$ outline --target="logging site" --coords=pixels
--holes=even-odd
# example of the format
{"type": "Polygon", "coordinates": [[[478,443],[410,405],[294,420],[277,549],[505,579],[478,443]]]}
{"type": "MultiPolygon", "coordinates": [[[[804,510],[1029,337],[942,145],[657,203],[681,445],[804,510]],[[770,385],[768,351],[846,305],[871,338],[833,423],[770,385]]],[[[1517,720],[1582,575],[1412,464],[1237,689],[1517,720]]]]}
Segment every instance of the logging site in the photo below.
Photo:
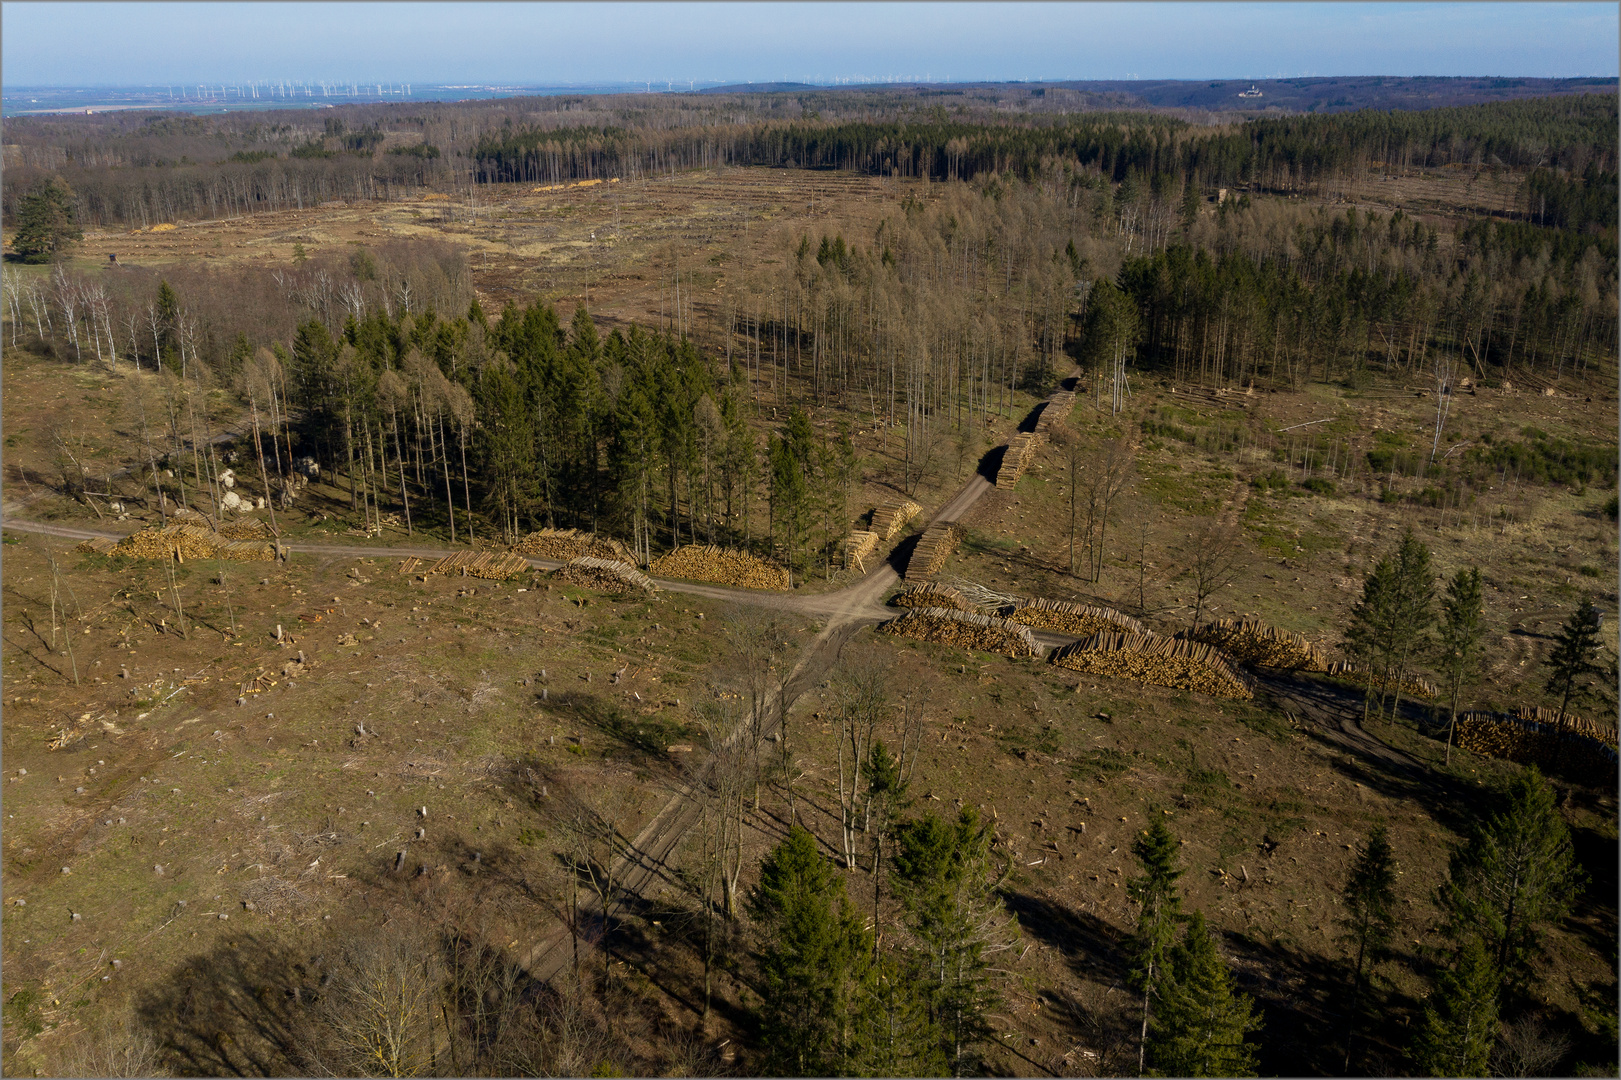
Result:
{"type": "Polygon", "coordinates": [[[386,1075],[1613,1076],[1617,1072],[1617,97],[1613,80],[1243,80],[1184,105],[1134,83],[722,88],[194,112],[140,109],[5,119],[3,409],[3,1058],[6,1075],[386,1075]]]}

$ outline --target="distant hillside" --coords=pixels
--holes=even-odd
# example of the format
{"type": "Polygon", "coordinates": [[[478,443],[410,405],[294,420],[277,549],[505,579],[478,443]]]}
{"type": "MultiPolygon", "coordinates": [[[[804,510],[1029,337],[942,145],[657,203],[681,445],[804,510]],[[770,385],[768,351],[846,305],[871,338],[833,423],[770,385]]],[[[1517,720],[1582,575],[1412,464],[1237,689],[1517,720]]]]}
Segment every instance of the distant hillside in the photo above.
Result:
{"type": "Polygon", "coordinates": [[[1124,93],[1149,106],[1233,110],[1285,110],[1293,112],[1336,112],[1363,109],[1422,109],[1506,101],[1529,97],[1588,92],[1616,92],[1616,79],[1586,78],[1579,79],[1400,77],[1336,77],[1273,80],[1149,81],[1084,81],[1056,83],[1051,86],[1091,93],[1124,93]],[[1239,97],[1253,87],[1260,97],[1239,97]]]}

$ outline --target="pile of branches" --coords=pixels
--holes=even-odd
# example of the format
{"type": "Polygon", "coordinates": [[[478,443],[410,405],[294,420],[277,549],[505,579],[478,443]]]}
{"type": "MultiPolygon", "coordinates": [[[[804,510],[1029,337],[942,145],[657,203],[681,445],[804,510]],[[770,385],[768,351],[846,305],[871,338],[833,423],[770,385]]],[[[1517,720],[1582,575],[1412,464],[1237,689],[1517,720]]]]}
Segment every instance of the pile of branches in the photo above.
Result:
{"type": "Polygon", "coordinates": [[[1034,639],[1027,627],[991,616],[942,608],[923,607],[914,609],[880,625],[879,629],[885,633],[1014,657],[1037,657],[1043,649],[1034,639]]]}
{"type": "Polygon", "coordinates": [[[1054,665],[1083,673],[1201,692],[1212,696],[1248,700],[1254,696],[1248,682],[1219,650],[1207,644],[1152,635],[1105,632],[1055,651],[1050,659],[1054,665]]]}
{"type": "Polygon", "coordinates": [[[604,559],[591,556],[583,556],[570,561],[564,566],[553,572],[552,576],[582,587],[609,593],[621,593],[633,590],[657,591],[658,585],[628,562],[604,559]]]}
{"type": "Polygon", "coordinates": [[[1062,633],[1084,636],[1105,632],[1122,632],[1140,635],[1149,633],[1138,620],[1112,609],[1072,602],[1038,598],[1022,601],[1002,614],[1004,618],[1030,626],[1062,633]]]}
{"type": "Polygon", "coordinates": [[[1298,633],[1280,630],[1258,620],[1247,618],[1222,618],[1191,632],[1184,631],[1176,636],[1215,646],[1241,663],[1253,666],[1316,672],[1326,672],[1331,664],[1328,657],[1315,645],[1298,633]]]}
{"type": "Polygon", "coordinates": [[[657,559],[648,568],[654,576],[704,581],[739,587],[785,591],[791,589],[791,576],[786,568],[744,552],[711,545],[687,545],[657,559]]]}

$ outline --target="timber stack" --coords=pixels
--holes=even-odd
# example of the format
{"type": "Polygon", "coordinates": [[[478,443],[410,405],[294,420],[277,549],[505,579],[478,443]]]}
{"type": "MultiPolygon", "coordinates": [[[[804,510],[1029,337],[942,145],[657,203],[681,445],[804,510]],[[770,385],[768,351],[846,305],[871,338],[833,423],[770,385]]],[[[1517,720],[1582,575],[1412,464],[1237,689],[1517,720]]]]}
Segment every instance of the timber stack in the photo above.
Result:
{"type": "Polygon", "coordinates": [[[271,543],[243,541],[224,541],[211,530],[194,524],[176,524],[165,527],[152,527],[138,531],[118,542],[108,553],[122,557],[172,559],[183,562],[188,559],[225,559],[255,561],[273,561],[277,551],[271,543]]]}
{"type": "Polygon", "coordinates": [[[866,573],[865,560],[875,552],[879,542],[878,533],[870,531],[854,531],[842,541],[841,550],[844,569],[857,568],[866,573]]]}
{"type": "Polygon", "coordinates": [[[977,611],[976,607],[954,587],[936,582],[929,582],[910,587],[898,594],[890,601],[894,606],[909,608],[936,608],[963,611],[977,611]]]}
{"type": "Polygon", "coordinates": [[[904,580],[908,582],[926,581],[944,567],[946,561],[963,538],[963,529],[958,524],[947,522],[937,522],[929,526],[921,536],[909,560],[904,580]]]}
{"type": "Polygon", "coordinates": [[[1617,728],[1600,725],[1569,712],[1560,715],[1559,711],[1538,706],[1534,707],[1521,706],[1513,713],[1518,719],[1570,731],[1596,739],[1614,748],[1617,744],[1617,728]]]}
{"type": "Polygon", "coordinates": [[[505,580],[530,569],[528,561],[521,556],[502,552],[463,551],[444,557],[426,570],[424,574],[457,574],[491,580],[505,580]]]}
{"type": "Polygon", "coordinates": [[[86,553],[104,555],[110,555],[120,541],[110,537],[94,537],[86,540],[77,545],[77,550],[86,553]]]}
{"type": "Polygon", "coordinates": [[[1015,435],[1007,446],[994,485],[999,488],[1011,488],[1016,484],[1034,459],[1036,451],[1045,440],[1045,436],[1036,432],[1022,432],[1015,435]]]}
{"type": "Polygon", "coordinates": [[[872,531],[880,535],[885,542],[890,540],[915,517],[922,512],[922,507],[914,501],[907,499],[896,499],[876,504],[871,511],[871,523],[872,531]]]}
{"type": "Polygon", "coordinates": [[[1152,635],[1103,632],[1054,652],[1050,660],[1054,665],[1083,673],[1199,692],[1218,697],[1248,700],[1254,696],[1247,682],[1220,651],[1207,644],[1152,635]]]}
{"type": "Polygon", "coordinates": [[[637,590],[650,592],[658,591],[658,586],[629,562],[604,559],[591,556],[582,556],[570,561],[564,566],[553,572],[552,576],[582,587],[601,592],[622,593],[637,590]]]}
{"type": "Polygon", "coordinates": [[[1112,609],[1071,602],[1032,597],[1001,613],[1002,617],[1031,627],[1080,636],[1087,636],[1103,632],[1121,632],[1140,635],[1149,633],[1138,620],[1112,609]]]}
{"type": "MultiPolygon", "coordinates": [[[[1367,687],[1381,689],[1379,677],[1365,672],[1352,661],[1336,661],[1327,665],[1324,673],[1367,687]]],[[[1395,681],[1395,685],[1383,689],[1398,691],[1404,696],[1430,700],[1436,698],[1438,691],[1434,685],[1415,675],[1408,674],[1395,681]]]]}
{"type": "Polygon", "coordinates": [[[1053,423],[1067,416],[1073,407],[1076,395],[1073,391],[1059,390],[1047,399],[1037,417],[1035,432],[1045,436],[1053,423]]]}
{"type": "Polygon", "coordinates": [[[942,608],[925,608],[913,609],[880,625],[879,629],[885,633],[1014,657],[1034,657],[1041,655],[1041,648],[1026,627],[991,616],[942,608]]]}
{"type": "Polygon", "coordinates": [[[525,557],[566,562],[586,556],[613,561],[624,561],[628,558],[624,546],[616,540],[572,528],[566,529],[544,529],[528,534],[510,547],[511,552],[525,557]]]}
{"type": "Polygon", "coordinates": [[[1246,618],[1222,618],[1191,632],[1183,631],[1176,637],[1205,643],[1216,647],[1241,663],[1253,666],[1312,672],[1328,671],[1330,662],[1320,649],[1300,634],[1277,629],[1256,619],[1246,618]]]}
{"type": "Polygon", "coordinates": [[[1479,755],[1526,764],[1535,764],[1546,771],[1572,771],[1585,782],[1613,789],[1616,781],[1617,755],[1612,730],[1609,743],[1579,730],[1523,718],[1519,715],[1487,712],[1467,712],[1458,715],[1453,739],[1459,748],[1479,755]]]}
{"type": "Polygon", "coordinates": [[[792,589],[791,576],[788,570],[774,563],[734,549],[724,549],[718,546],[693,544],[682,547],[655,560],[648,568],[653,576],[712,582],[730,586],[769,590],[786,591],[792,589]]]}

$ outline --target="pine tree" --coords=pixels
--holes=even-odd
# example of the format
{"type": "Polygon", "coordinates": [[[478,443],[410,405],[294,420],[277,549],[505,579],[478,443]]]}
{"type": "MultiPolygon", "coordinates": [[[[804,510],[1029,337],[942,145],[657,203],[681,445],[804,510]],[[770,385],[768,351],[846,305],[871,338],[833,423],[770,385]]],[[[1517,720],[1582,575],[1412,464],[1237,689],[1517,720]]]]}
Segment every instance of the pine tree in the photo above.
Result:
{"type": "Polygon", "coordinates": [[[69,244],[82,239],[82,232],[77,225],[73,190],[62,180],[53,176],[38,185],[21,199],[16,216],[17,227],[12,246],[25,263],[36,264],[47,263],[65,251],[69,244]]]}
{"type": "Polygon", "coordinates": [[[1551,671],[1544,690],[1559,699],[1558,713],[1561,723],[1570,706],[1587,700],[1594,690],[1588,680],[1593,676],[1603,674],[1605,668],[1598,662],[1601,650],[1600,636],[1603,614],[1589,599],[1575,610],[1561,629],[1546,665],[1551,671]]]}
{"type": "Polygon", "coordinates": [[[1497,1031],[1499,974],[1478,940],[1470,940],[1459,952],[1452,968],[1441,975],[1427,1003],[1412,1055],[1418,1075],[1449,1077],[1481,1077],[1487,1074],[1488,1059],[1497,1031]]]}
{"type": "Polygon", "coordinates": [[[1205,923],[1202,912],[1195,912],[1181,941],[1172,952],[1159,992],[1160,1003],[1150,1027],[1148,1046],[1151,1075],[1191,1077],[1239,1077],[1255,1075],[1255,1051],[1245,1037],[1262,1026],[1247,995],[1234,993],[1231,973],[1205,923]]]}
{"type": "Polygon", "coordinates": [[[1410,530],[1406,530],[1395,554],[1381,559],[1365,580],[1362,600],[1353,608],[1351,624],[1347,632],[1347,650],[1364,665],[1367,682],[1364,715],[1366,720],[1377,687],[1381,715],[1387,698],[1391,701],[1390,716],[1393,721],[1399,709],[1400,688],[1411,658],[1425,654],[1435,616],[1433,608],[1435,587],[1429,549],[1410,530]]]}
{"type": "Polygon", "coordinates": [[[1128,946],[1131,961],[1130,976],[1132,985],[1142,993],[1139,1069],[1140,1073],[1146,1062],[1149,1028],[1153,1012],[1152,1003],[1175,943],[1175,930],[1180,911],[1180,898],[1175,885],[1182,872],[1176,867],[1178,843],[1161,821],[1156,822],[1134,842],[1133,853],[1142,865],[1144,874],[1127,882],[1127,895],[1140,905],[1137,926],[1128,946]]]}
{"type": "Polygon", "coordinates": [[[949,1076],[942,1032],[931,1015],[929,989],[932,982],[923,956],[889,949],[874,959],[857,991],[855,1006],[853,1069],[855,1075],[903,1077],[949,1076]]]}
{"type": "Polygon", "coordinates": [[[756,957],[764,986],[760,1018],[763,1041],[768,1050],[767,1069],[774,1075],[805,1076],[844,1074],[852,1052],[852,996],[871,952],[866,931],[845,897],[843,881],[818,850],[813,835],[796,825],[785,839],[762,860],[759,882],[750,895],[750,914],[761,926],[756,957]]]}
{"type": "Polygon", "coordinates": [[[1463,684],[1477,670],[1484,630],[1482,619],[1484,602],[1481,575],[1478,567],[1458,570],[1447,586],[1442,603],[1443,614],[1440,631],[1439,667],[1447,683],[1450,704],[1447,749],[1447,761],[1449,765],[1460,691],[1463,684]]]}
{"type": "Polygon", "coordinates": [[[1374,828],[1358,851],[1342,896],[1345,915],[1339,920],[1343,931],[1341,940],[1354,959],[1351,997],[1346,1014],[1344,1069],[1350,1075],[1352,1048],[1366,968],[1384,955],[1396,929],[1394,910],[1395,861],[1388,842],[1386,826],[1382,822],[1374,828]]]}
{"type": "Polygon", "coordinates": [[[1510,782],[1499,807],[1450,858],[1450,879],[1438,891],[1438,903],[1447,916],[1448,933],[1465,941],[1480,941],[1499,979],[1517,985],[1528,976],[1530,964],[1539,951],[1542,928],[1563,918],[1583,886],[1585,876],[1575,861],[1568,827],[1556,808],[1554,793],[1538,769],[1530,765],[1510,782]]]}

